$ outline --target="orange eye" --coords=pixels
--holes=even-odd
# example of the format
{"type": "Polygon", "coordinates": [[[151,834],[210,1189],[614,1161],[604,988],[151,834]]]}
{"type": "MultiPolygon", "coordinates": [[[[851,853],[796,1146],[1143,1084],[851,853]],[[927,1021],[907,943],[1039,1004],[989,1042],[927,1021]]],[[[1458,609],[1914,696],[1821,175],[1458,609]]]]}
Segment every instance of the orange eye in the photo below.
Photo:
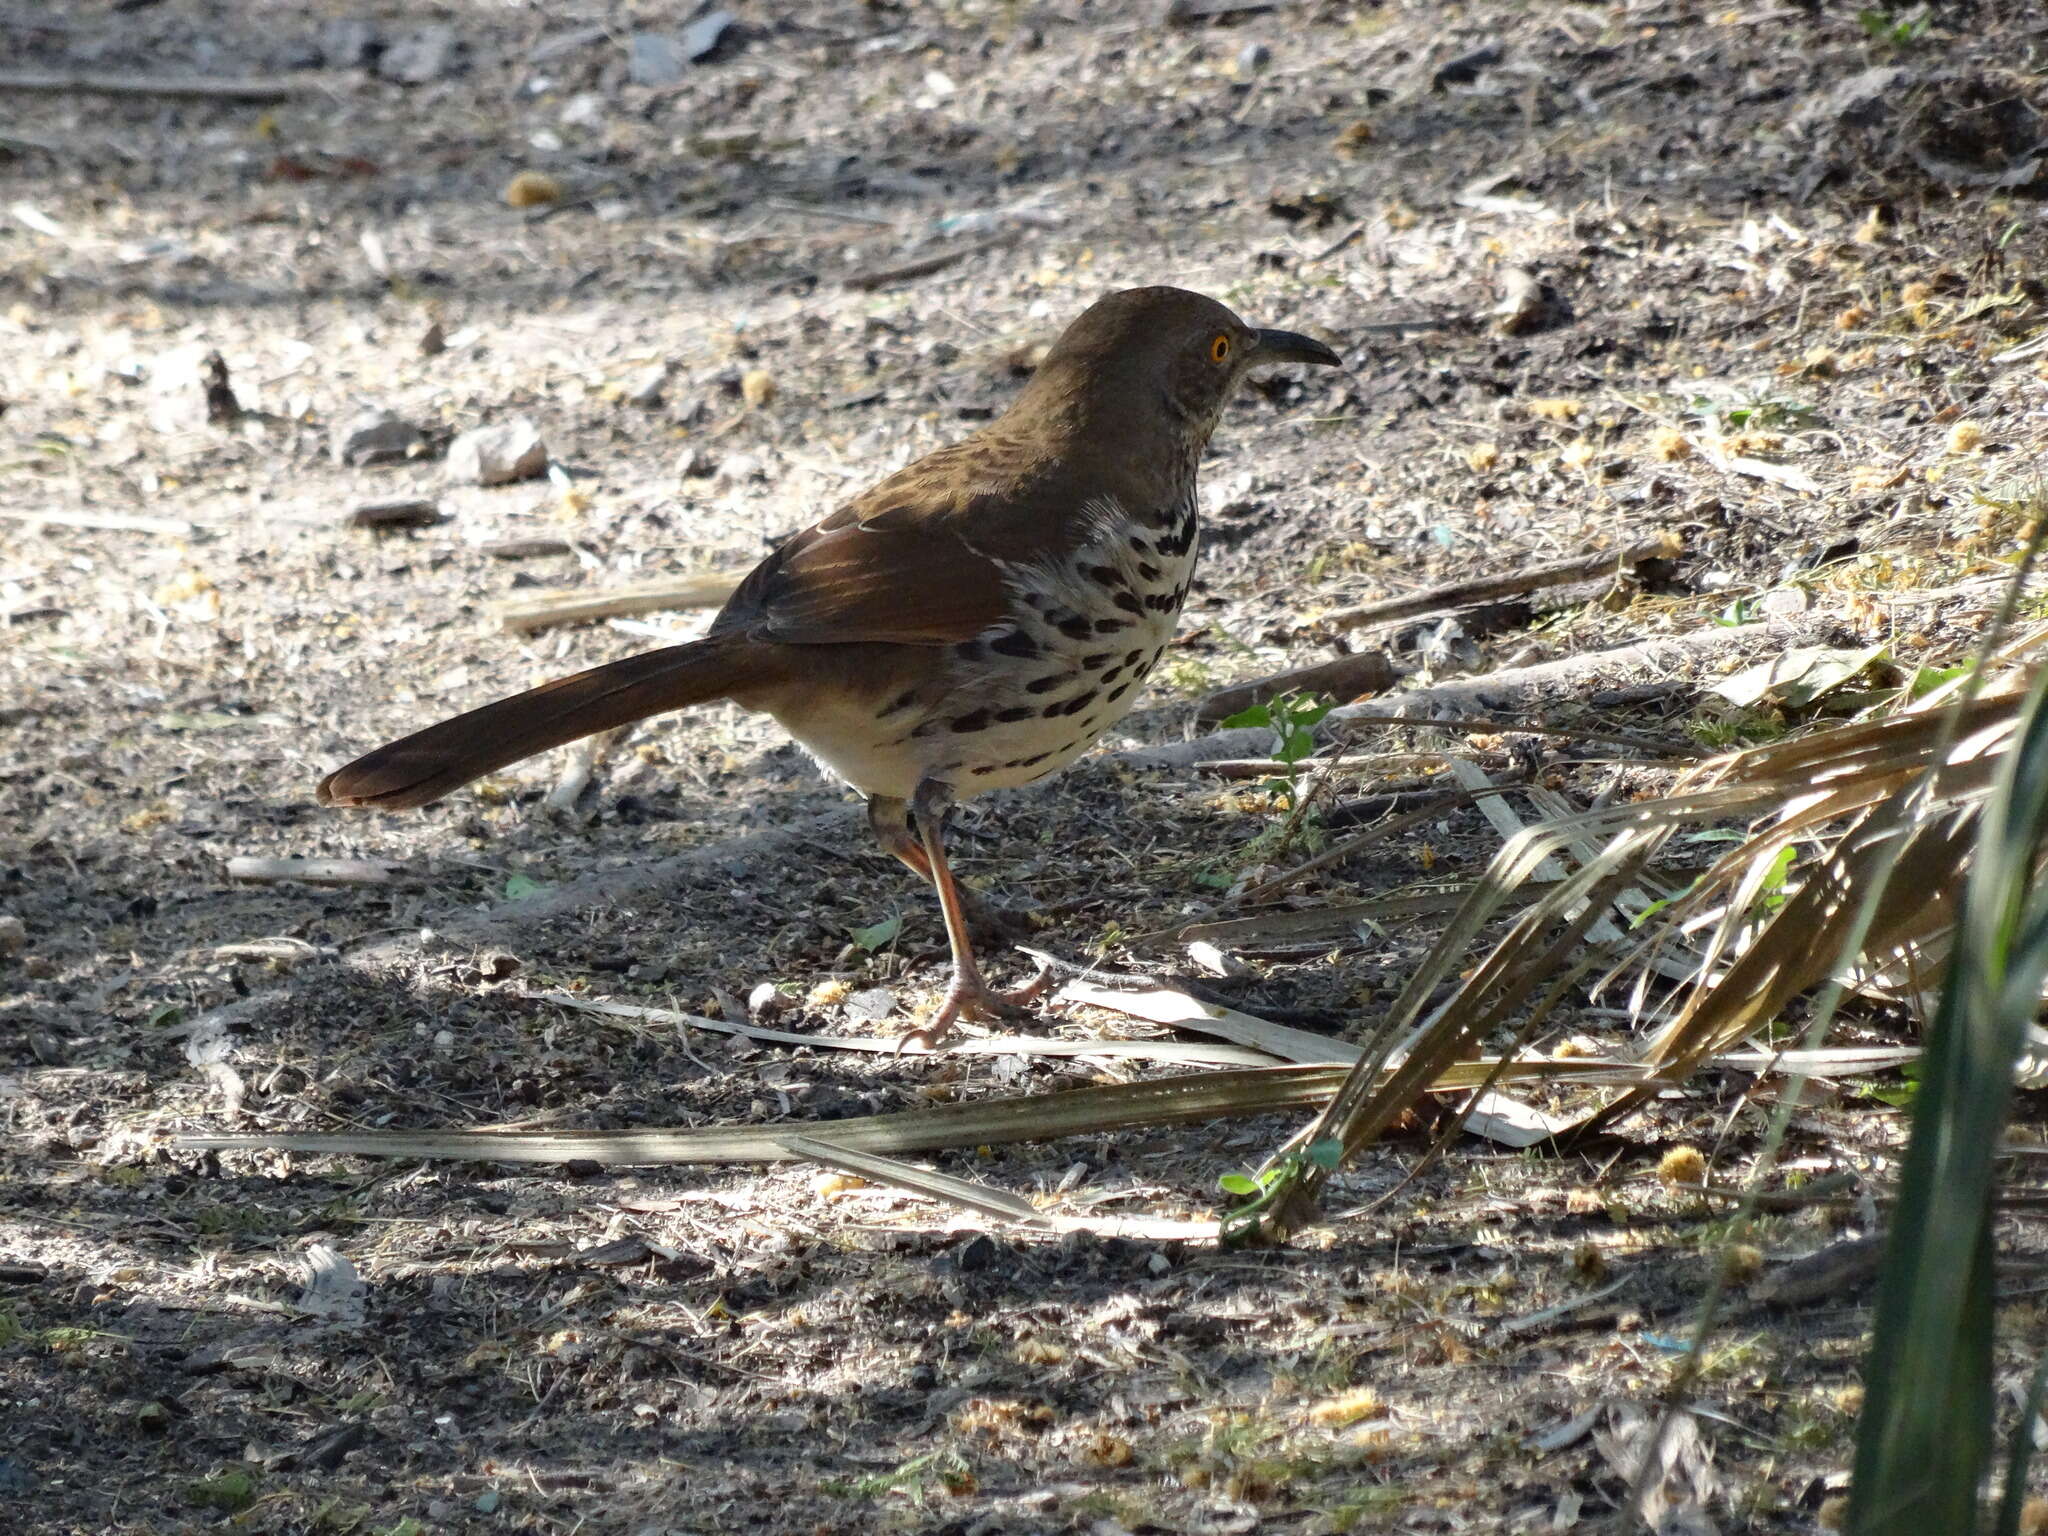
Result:
{"type": "Polygon", "coordinates": [[[1228,358],[1231,348],[1229,336],[1219,333],[1211,342],[1209,352],[1212,362],[1220,364],[1228,358]]]}

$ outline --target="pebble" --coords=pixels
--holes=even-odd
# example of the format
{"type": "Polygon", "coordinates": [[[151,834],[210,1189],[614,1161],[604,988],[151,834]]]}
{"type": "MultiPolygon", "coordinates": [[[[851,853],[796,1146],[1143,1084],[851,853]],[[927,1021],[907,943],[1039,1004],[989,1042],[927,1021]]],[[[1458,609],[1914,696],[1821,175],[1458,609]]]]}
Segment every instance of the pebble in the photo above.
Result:
{"type": "Polygon", "coordinates": [[[634,85],[653,87],[672,85],[680,80],[689,61],[681,42],[664,34],[643,31],[632,33],[628,43],[628,79],[634,85]]]}
{"type": "Polygon", "coordinates": [[[9,955],[18,954],[27,946],[27,928],[22,919],[12,914],[0,915],[0,954],[9,955]]]}
{"type": "Polygon", "coordinates": [[[653,365],[639,373],[627,386],[623,397],[629,405],[649,410],[660,404],[671,370],[670,363],[662,362],[653,365]]]}
{"type": "Polygon", "coordinates": [[[474,429],[459,435],[449,446],[445,471],[450,482],[494,487],[540,476],[545,473],[549,454],[536,426],[526,418],[474,429]]]}
{"type": "Polygon", "coordinates": [[[763,468],[760,459],[749,453],[731,455],[718,468],[716,472],[719,479],[725,483],[732,484],[763,478],[763,468]]]}
{"type": "Polygon", "coordinates": [[[1263,70],[1270,62],[1272,56],[1270,48],[1262,42],[1248,42],[1238,52],[1235,62],[1237,71],[1242,74],[1251,74],[1263,70]]]}
{"type": "Polygon", "coordinates": [[[403,84],[426,84],[455,72],[460,67],[462,46],[453,28],[446,25],[431,25],[397,38],[386,47],[376,63],[376,73],[382,78],[403,84]]]}
{"type": "Polygon", "coordinates": [[[404,461],[425,446],[425,437],[419,428],[386,410],[374,409],[358,414],[336,440],[332,456],[343,465],[358,466],[404,461]]]}
{"type": "Polygon", "coordinates": [[[736,18],[731,12],[720,9],[712,11],[689,24],[682,33],[682,49],[691,62],[702,62],[710,58],[727,39],[727,33],[736,25],[736,18]]]}

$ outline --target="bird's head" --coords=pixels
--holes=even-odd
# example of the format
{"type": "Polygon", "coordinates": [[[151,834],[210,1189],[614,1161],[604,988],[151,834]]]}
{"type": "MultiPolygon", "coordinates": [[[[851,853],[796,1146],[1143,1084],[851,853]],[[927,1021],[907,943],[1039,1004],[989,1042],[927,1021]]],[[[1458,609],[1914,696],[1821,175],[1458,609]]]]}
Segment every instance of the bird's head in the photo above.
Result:
{"type": "Polygon", "coordinates": [[[1197,453],[1214,429],[1228,400],[1252,369],[1275,364],[1340,365],[1340,356],[1325,344],[1298,333],[1253,327],[1216,300],[1187,290],[1160,286],[1119,291],[1099,300],[1068,326],[1052,347],[1016,407],[1047,410],[1084,431],[1139,434],[1163,428],[1192,441],[1197,453]]]}

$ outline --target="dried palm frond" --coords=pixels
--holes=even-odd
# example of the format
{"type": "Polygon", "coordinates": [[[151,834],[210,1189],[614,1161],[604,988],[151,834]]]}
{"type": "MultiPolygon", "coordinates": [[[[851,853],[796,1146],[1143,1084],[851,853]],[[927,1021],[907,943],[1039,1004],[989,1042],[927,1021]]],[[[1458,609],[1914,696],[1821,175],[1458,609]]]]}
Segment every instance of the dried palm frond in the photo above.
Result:
{"type": "Polygon", "coordinates": [[[1502,847],[1368,1041],[1358,1066],[1313,1126],[1280,1155],[1292,1184],[1289,1200],[1268,1201],[1267,1237],[1304,1215],[1328,1170],[1382,1132],[1447,1063],[1466,1053],[1569,967],[1637,978],[1638,1006],[1654,973],[1682,976],[1678,1005],[1638,1053],[1649,1075],[1581,1124],[1581,1133],[1605,1126],[1770,1023],[1799,995],[1827,980],[1887,998],[1917,997],[1940,971],[1953,934],[1961,884],[1979,835],[1982,810],[2010,750],[2048,628],[2007,647],[1982,668],[1975,692],[1954,684],[1883,714],[1715,759],[1690,770],[1670,796],[1557,818],[1517,834],[1502,847]],[[1644,906],[1638,887],[1652,885],[1652,862],[1679,831],[1737,818],[1751,829],[1672,902],[1644,906]],[[1462,965],[1479,933],[1538,875],[1555,876],[1565,855],[1579,866],[1533,901],[1425,1020],[1424,1006],[1462,965]],[[1620,943],[1604,912],[1611,903],[1634,928],[1620,943]],[[1806,854],[1788,873],[1789,849],[1806,854]]]}

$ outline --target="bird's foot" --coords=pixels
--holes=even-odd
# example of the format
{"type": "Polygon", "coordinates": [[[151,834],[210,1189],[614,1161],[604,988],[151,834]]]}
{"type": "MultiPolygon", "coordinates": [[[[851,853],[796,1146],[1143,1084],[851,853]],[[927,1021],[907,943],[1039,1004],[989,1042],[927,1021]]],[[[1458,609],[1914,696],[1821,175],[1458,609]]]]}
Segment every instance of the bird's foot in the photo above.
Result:
{"type": "Polygon", "coordinates": [[[1032,978],[1020,987],[1009,989],[992,989],[976,971],[956,969],[938,1009],[928,1021],[903,1036],[898,1043],[898,1052],[914,1047],[923,1051],[933,1050],[949,1036],[956,1021],[991,1022],[1032,1018],[1029,1006],[1044,994],[1054,978],[1051,968],[1042,965],[1032,978]]]}

